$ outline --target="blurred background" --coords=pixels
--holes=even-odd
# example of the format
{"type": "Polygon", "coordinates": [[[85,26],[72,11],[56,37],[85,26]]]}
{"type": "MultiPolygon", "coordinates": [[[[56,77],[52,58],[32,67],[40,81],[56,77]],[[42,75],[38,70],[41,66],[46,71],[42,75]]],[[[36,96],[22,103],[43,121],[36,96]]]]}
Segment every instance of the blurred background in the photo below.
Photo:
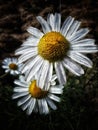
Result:
{"type": "Polygon", "coordinates": [[[61,102],[57,104],[58,108],[56,111],[51,111],[50,115],[41,115],[33,113],[28,117],[25,112],[22,111],[20,107],[17,107],[17,102],[12,100],[11,96],[12,96],[14,84],[13,81],[18,77],[12,77],[11,75],[1,76],[4,75],[4,71],[2,68],[2,60],[7,57],[14,57],[14,52],[22,43],[29,35],[26,30],[28,26],[33,26],[41,29],[40,25],[36,19],[36,16],[40,15],[46,18],[48,13],[53,13],[58,12],[62,14],[62,23],[66,18],[66,17],[70,15],[76,18],[77,20],[82,21],[81,27],[87,27],[91,30],[87,37],[95,39],[97,46],[98,44],[98,1],[90,0],[71,0],[73,1],[67,0],[0,0],[0,129],[3,130],[13,129],[16,130],[40,130],[44,129],[51,130],[55,130],[59,129],[64,130],[98,130],[98,73],[98,53],[92,54],[87,55],[93,62],[93,68],[89,69],[84,67],[85,73],[83,76],[79,77],[73,75],[67,72],[67,78],[68,80],[65,86],[63,95],[61,95],[61,102]]]}

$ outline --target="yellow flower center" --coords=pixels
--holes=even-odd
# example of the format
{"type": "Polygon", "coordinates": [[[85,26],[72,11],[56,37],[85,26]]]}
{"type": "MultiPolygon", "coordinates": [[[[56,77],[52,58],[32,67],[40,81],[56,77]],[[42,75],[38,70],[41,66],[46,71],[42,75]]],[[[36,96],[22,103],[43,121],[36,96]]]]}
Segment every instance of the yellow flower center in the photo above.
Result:
{"type": "Polygon", "coordinates": [[[40,40],[38,44],[38,52],[41,57],[42,55],[42,57],[50,62],[54,62],[60,60],[62,60],[66,55],[69,49],[69,43],[61,33],[52,31],[53,32],[49,32],[44,35],[40,40]]]}
{"type": "Polygon", "coordinates": [[[29,92],[32,96],[33,97],[39,99],[43,98],[47,95],[48,91],[43,90],[36,85],[36,80],[35,80],[33,81],[32,81],[29,87],[29,92]]]}
{"type": "Polygon", "coordinates": [[[12,64],[9,64],[9,68],[13,70],[17,70],[18,66],[14,63],[10,63],[12,64]]]}

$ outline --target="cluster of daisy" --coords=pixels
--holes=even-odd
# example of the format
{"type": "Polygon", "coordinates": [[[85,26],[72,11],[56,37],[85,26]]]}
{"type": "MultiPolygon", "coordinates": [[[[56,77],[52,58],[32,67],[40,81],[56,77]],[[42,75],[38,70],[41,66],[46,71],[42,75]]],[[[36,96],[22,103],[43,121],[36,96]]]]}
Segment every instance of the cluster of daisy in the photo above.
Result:
{"type": "Polygon", "coordinates": [[[90,68],[92,67],[92,61],[85,55],[88,53],[93,53],[98,52],[98,48],[95,44],[95,39],[85,38],[86,34],[88,34],[89,30],[88,28],[84,28],[80,29],[81,22],[80,22],[76,20],[72,17],[71,16],[67,17],[61,27],[61,14],[57,13],[53,14],[49,14],[47,17],[47,21],[40,16],[36,17],[42,27],[43,32],[42,32],[38,29],[34,27],[30,27],[26,30],[30,33],[30,36],[23,43],[20,48],[16,50],[15,55],[19,56],[17,61],[14,57],[13,59],[8,58],[3,61],[3,65],[2,67],[6,69],[5,72],[9,72],[12,74],[20,74],[19,79],[15,80],[14,82],[16,85],[12,98],[15,99],[19,98],[19,100],[17,104],[30,115],[33,112],[31,111],[38,112],[41,114],[48,114],[50,111],[50,109],[56,110],[58,108],[57,107],[54,102],[60,102],[60,98],[59,95],[63,93],[63,89],[65,84],[66,84],[66,74],[65,72],[67,68],[71,73],[72,73],[78,76],[80,76],[85,73],[84,72],[83,68],[80,66],[83,65],[90,68]],[[57,83],[58,80],[58,85],[57,83]]]}

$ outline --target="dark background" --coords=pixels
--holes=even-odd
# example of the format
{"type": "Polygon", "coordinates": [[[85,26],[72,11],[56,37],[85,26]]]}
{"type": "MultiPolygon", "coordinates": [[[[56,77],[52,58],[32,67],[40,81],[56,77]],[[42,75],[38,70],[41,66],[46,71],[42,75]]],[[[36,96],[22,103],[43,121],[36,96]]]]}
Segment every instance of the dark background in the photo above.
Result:
{"type": "Polygon", "coordinates": [[[4,72],[2,68],[2,60],[7,57],[14,57],[14,52],[22,43],[28,36],[26,30],[28,26],[33,26],[41,29],[40,25],[36,19],[36,16],[40,15],[46,18],[47,14],[50,13],[60,12],[62,15],[62,23],[66,17],[70,15],[76,18],[77,20],[82,21],[81,27],[88,27],[90,30],[88,37],[95,39],[97,46],[98,44],[98,2],[93,0],[36,0],[0,0],[0,129],[3,130],[13,129],[16,130],[43,130],[54,130],[58,129],[65,130],[98,130],[98,80],[98,58],[97,54],[88,55],[92,60],[94,64],[92,69],[85,68],[85,74],[81,77],[76,77],[68,73],[68,81],[65,86],[63,95],[61,97],[61,102],[58,106],[58,110],[52,112],[48,115],[41,115],[33,113],[31,116],[27,116],[21,109],[22,108],[17,107],[16,102],[11,99],[13,87],[14,87],[13,80],[18,77],[13,77],[10,75],[3,76],[4,72]]]}

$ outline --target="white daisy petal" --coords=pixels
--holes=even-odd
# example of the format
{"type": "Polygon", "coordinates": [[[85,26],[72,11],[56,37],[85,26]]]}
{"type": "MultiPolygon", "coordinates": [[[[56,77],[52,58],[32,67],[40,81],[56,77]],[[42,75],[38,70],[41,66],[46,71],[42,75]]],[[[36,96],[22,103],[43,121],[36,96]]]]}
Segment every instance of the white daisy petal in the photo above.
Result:
{"type": "Polygon", "coordinates": [[[48,106],[46,100],[44,99],[42,99],[42,103],[43,111],[44,114],[48,114],[49,112],[48,106]]]}
{"type": "Polygon", "coordinates": [[[6,65],[9,61],[8,59],[10,58],[7,58],[3,60],[2,63],[6,65]]]}
{"type": "Polygon", "coordinates": [[[50,93],[48,95],[49,98],[55,101],[60,102],[60,98],[55,95],[54,95],[50,93]]]}
{"type": "Polygon", "coordinates": [[[58,108],[56,106],[53,102],[53,101],[48,98],[46,98],[47,102],[52,109],[55,110],[58,108]]]}
{"type": "Polygon", "coordinates": [[[83,38],[85,35],[86,37],[86,35],[89,31],[89,29],[87,28],[83,28],[85,29],[81,29],[76,32],[73,36],[73,37],[70,38],[70,41],[73,42],[83,38]]]}
{"type": "Polygon", "coordinates": [[[10,74],[13,75],[15,75],[15,71],[14,70],[10,70],[10,74]]]}
{"type": "Polygon", "coordinates": [[[83,39],[78,41],[71,42],[72,46],[79,46],[77,45],[81,46],[94,45],[95,41],[94,39],[90,39],[86,38],[87,39],[83,39]]]}
{"type": "Polygon", "coordinates": [[[45,86],[46,86],[48,87],[44,89],[48,90],[49,85],[49,81],[50,82],[52,78],[53,68],[53,64],[51,62],[49,65],[48,73],[47,71],[47,76],[45,82],[45,86]]]}
{"type": "Polygon", "coordinates": [[[12,59],[11,58],[7,58],[3,60],[5,61],[3,62],[7,63],[11,63],[12,59]]]}
{"type": "Polygon", "coordinates": [[[26,108],[29,107],[32,102],[32,98],[29,99],[29,100],[25,102],[22,106],[22,109],[24,110],[28,109],[26,108]]]}
{"type": "Polygon", "coordinates": [[[27,114],[30,115],[32,112],[34,108],[36,103],[36,99],[32,99],[32,101],[30,105],[27,110],[27,114]]]}
{"type": "Polygon", "coordinates": [[[91,53],[98,52],[98,46],[94,45],[89,46],[91,45],[87,46],[79,46],[71,47],[72,50],[70,51],[75,52],[87,53],[91,53]]]}
{"type": "Polygon", "coordinates": [[[28,95],[24,97],[19,100],[17,104],[19,106],[23,104],[30,99],[31,95],[28,95]]]}
{"type": "Polygon", "coordinates": [[[7,73],[11,70],[8,69],[6,69],[5,72],[7,73]]]}
{"type": "Polygon", "coordinates": [[[25,62],[21,68],[21,72],[24,73],[32,66],[32,60],[35,60],[31,58],[32,59],[30,59],[26,62],[25,62]]]}
{"type": "Polygon", "coordinates": [[[16,87],[12,90],[15,92],[24,92],[28,91],[28,88],[27,87],[23,88],[22,86],[20,90],[20,87],[16,87]]]}
{"type": "Polygon", "coordinates": [[[27,47],[31,46],[33,47],[37,46],[40,39],[41,38],[39,38],[32,36],[28,36],[30,37],[26,39],[26,42],[25,40],[21,46],[29,46],[27,47]]]}
{"type": "Polygon", "coordinates": [[[27,84],[25,81],[25,79],[23,75],[20,75],[19,78],[19,82],[21,82],[27,84]]]}
{"type": "Polygon", "coordinates": [[[59,62],[55,62],[55,64],[54,64],[57,76],[60,83],[61,84],[65,84],[66,82],[66,77],[64,69],[62,65],[63,64],[59,62]]]}
{"type": "Polygon", "coordinates": [[[24,82],[20,82],[19,80],[15,80],[14,83],[20,86],[25,87],[27,84],[24,82]]]}
{"type": "Polygon", "coordinates": [[[41,84],[40,77],[43,71],[44,60],[39,70],[35,76],[35,77],[37,80],[37,85],[40,86],[41,86],[41,84]]]}
{"type": "Polygon", "coordinates": [[[34,40],[30,41],[26,41],[20,46],[27,46],[36,47],[38,45],[39,39],[35,39],[35,42],[34,40]]]}
{"type": "Polygon", "coordinates": [[[37,73],[37,70],[38,72],[40,68],[43,63],[43,61],[39,56],[39,58],[35,63],[33,62],[32,68],[28,71],[26,76],[24,77],[28,80],[27,81],[31,80],[33,76],[37,73]]]}
{"type": "Polygon", "coordinates": [[[37,19],[40,23],[42,26],[43,32],[46,33],[51,31],[51,30],[47,22],[40,16],[38,16],[37,19]]]}
{"type": "Polygon", "coordinates": [[[72,24],[74,20],[74,18],[72,18],[72,19],[69,24],[68,26],[67,24],[65,29],[67,30],[62,34],[65,36],[66,36],[70,28],[70,27],[72,24]]]}
{"type": "MultiPolygon", "coordinates": [[[[35,56],[37,57],[32,58],[26,62],[23,66],[21,70],[22,72],[23,73],[29,69],[27,68],[32,68],[34,65],[35,63],[36,65],[36,62],[40,60],[40,56],[35,56]]],[[[27,72],[29,74],[31,70],[31,69],[27,72]]]]}
{"type": "Polygon", "coordinates": [[[60,31],[61,19],[61,15],[59,13],[55,13],[54,20],[54,24],[55,22],[54,27],[54,31],[60,32],[58,31],[60,31]]]}
{"type": "Polygon", "coordinates": [[[74,17],[73,19],[70,15],[64,22],[61,28],[60,32],[65,36],[66,36],[67,32],[74,20],[74,17]]]}
{"type": "Polygon", "coordinates": [[[33,57],[37,55],[37,50],[35,48],[35,51],[29,52],[31,53],[21,55],[18,60],[20,61],[17,63],[21,63],[24,62],[28,59],[33,57]]]}
{"type": "Polygon", "coordinates": [[[52,82],[51,83],[52,86],[56,85],[56,82],[54,81],[52,82]]]}
{"type": "Polygon", "coordinates": [[[34,47],[28,46],[30,47],[24,46],[21,47],[15,51],[15,54],[18,55],[23,54],[28,51],[33,50],[34,47]]]}
{"type": "MultiPolygon", "coordinates": [[[[51,26],[51,14],[48,14],[47,17],[47,22],[50,27],[50,29],[52,29],[51,26]]],[[[53,15],[53,14],[52,13],[52,15],[53,15]]]]}
{"type": "Polygon", "coordinates": [[[29,93],[27,92],[19,92],[21,93],[16,93],[12,95],[12,99],[15,99],[20,97],[25,96],[29,93]]]}
{"type": "Polygon", "coordinates": [[[37,100],[34,108],[33,111],[36,113],[40,112],[39,111],[38,107],[38,103],[37,100]]]}
{"type": "Polygon", "coordinates": [[[57,79],[57,75],[55,73],[52,77],[51,82],[53,82],[57,79]]]}
{"type": "Polygon", "coordinates": [[[44,61],[43,68],[42,67],[42,72],[39,78],[41,78],[39,80],[39,84],[41,87],[42,89],[44,87],[45,83],[45,81],[48,79],[46,79],[48,74],[49,66],[49,62],[48,61],[44,61]]]}
{"type": "Polygon", "coordinates": [[[35,40],[37,41],[26,41],[20,46],[27,46],[36,47],[38,44],[39,40],[35,40]]]}
{"type": "Polygon", "coordinates": [[[36,100],[38,101],[39,111],[40,114],[43,114],[43,108],[42,103],[42,99],[38,99],[40,100],[36,100]]]}
{"type": "Polygon", "coordinates": [[[74,21],[73,22],[66,36],[66,37],[69,41],[70,37],[71,37],[75,34],[79,27],[81,23],[82,22],[74,21]]]}
{"type": "Polygon", "coordinates": [[[3,65],[2,68],[7,69],[9,68],[9,66],[3,65]]]}
{"type": "Polygon", "coordinates": [[[20,74],[20,72],[16,70],[14,71],[16,75],[20,74]]]}
{"type": "Polygon", "coordinates": [[[68,56],[75,61],[83,65],[91,68],[93,64],[91,60],[82,54],[81,54],[77,52],[70,52],[68,56]]]}
{"type": "Polygon", "coordinates": [[[47,17],[47,22],[50,26],[52,31],[55,31],[55,26],[54,15],[53,14],[49,14],[47,17]]]}
{"type": "Polygon", "coordinates": [[[60,88],[58,88],[62,85],[55,87],[51,87],[49,90],[50,93],[61,94],[62,94],[63,90],[60,88]]]}
{"type": "Polygon", "coordinates": [[[36,62],[36,64],[31,68],[32,69],[27,72],[25,75],[25,77],[27,81],[31,80],[33,76],[40,70],[40,67],[42,66],[43,63],[43,61],[40,60],[40,61],[36,62]],[[38,64],[38,65],[37,64],[38,64]],[[37,66],[36,66],[37,65],[37,66]]]}
{"type": "Polygon", "coordinates": [[[85,73],[84,72],[84,71],[80,66],[69,59],[65,58],[67,59],[64,59],[63,65],[71,72],[76,75],[79,76],[85,73]]]}
{"type": "Polygon", "coordinates": [[[17,63],[17,59],[16,58],[12,58],[12,62],[15,63],[17,63]]]}
{"type": "Polygon", "coordinates": [[[31,27],[28,27],[27,31],[34,36],[38,38],[40,38],[44,35],[43,34],[39,29],[29,26],[31,27]]]}
{"type": "Polygon", "coordinates": [[[34,48],[24,52],[23,55],[26,55],[30,53],[34,54],[32,53],[37,52],[37,47],[34,47],[34,48]]]}

